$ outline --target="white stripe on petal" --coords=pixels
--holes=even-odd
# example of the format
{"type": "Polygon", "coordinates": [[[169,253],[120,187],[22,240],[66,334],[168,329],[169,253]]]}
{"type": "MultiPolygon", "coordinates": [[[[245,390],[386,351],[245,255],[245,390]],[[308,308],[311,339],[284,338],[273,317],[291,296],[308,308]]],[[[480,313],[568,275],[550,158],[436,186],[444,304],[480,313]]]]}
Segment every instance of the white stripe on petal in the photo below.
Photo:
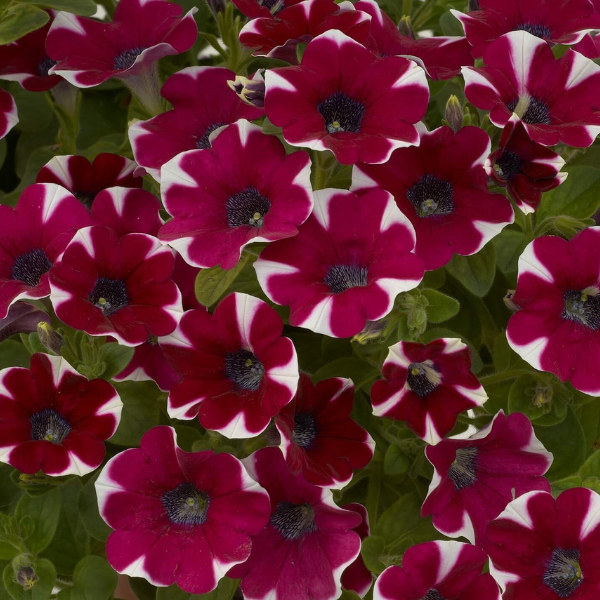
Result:
{"type": "Polygon", "coordinates": [[[270,288],[269,283],[271,276],[276,275],[290,275],[298,273],[299,269],[293,266],[272,261],[264,260],[259,257],[254,263],[254,267],[256,272],[257,278],[262,289],[269,298],[274,302],[273,292],[270,288]]]}
{"type": "Polygon", "coordinates": [[[436,581],[436,584],[444,580],[453,570],[457,562],[461,551],[468,545],[463,543],[454,541],[436,541],[441,556],[441,560],[438,569],[436,581]]]}
{"type": "Polygon", "coordinates": [[[378,188],[379,184],[360,169],[359,165],[354,165],[352,171],[352,183],[351,181],[350,191],[357,191],[369,189],[378,188]]]}
{"type": "Polygon", "coordinates": [[[301,322],[297,325],[310,329],[315,332],[330,336],[331,337],[335,337],[331,329],[331,315],[334,296],[328,296],[316,305],[308,316],[301,322]]]}
{"type": "Polygon", "coordinates": [[[453,385],[455,391],[461,395],[467,398],[478,406],[482,405],[489,399],[484,389],[481,385],[477,388],[471,389],[458,385],[453,385]]]}
{"type": "Polygon", "coordinates": [[[265,72],[265,80],[266,92],[267,96],[270,90],[277,89],[289,92],[297,92],[296,87],[290,82],[278,73],[277,73],[270,69],[265,72]]]}

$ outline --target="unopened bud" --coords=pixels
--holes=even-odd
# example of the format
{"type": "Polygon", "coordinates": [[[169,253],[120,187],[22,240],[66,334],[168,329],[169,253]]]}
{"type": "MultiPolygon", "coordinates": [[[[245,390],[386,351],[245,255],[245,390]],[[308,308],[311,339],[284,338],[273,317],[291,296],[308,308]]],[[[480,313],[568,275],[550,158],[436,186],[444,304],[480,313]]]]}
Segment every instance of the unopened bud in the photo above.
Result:
{"type": "Polygon", "coordinates": [[[47,322],[45,321],[38,323],[37,328],[38,337],[42,345],[49,351],[56,355],[60,355],[61,349],[65,344],[64,338],[47,322]]]}
{"type": "Polygon", "coordinates": [[[451,95],[446,103],[445,112],[445,118],[450,127],[451,127],[456,134],[461,128],[463,123],[464,115],[463,108],[457,96],[451,95]]]}
{"type": "Polygon", "coordinates": [[[468,10],[469,12],[477,10],[480,10],[479,0],[469,0],[468,10]]]}
{"type": "Polygon", "coordinates": [[[252,79],[247,78],[243,76],[236,76],[235,80],[229,80],[228,85],[240,98],[244,102],[252,106],[260,108],[264,108],[265,88],[265,83],[262,74],[263,70],[257,71],[252,79]]]}
{"type": "Polygon", "coordinates": [[[410,20],[410,16],[405,15],[401,19],[398,24],[398,31],[403,35],[412,39],[416,39],[416,35],[414,31],[410,20]]]}
{"type": "Polygon", "coordinates": [[[20,586],[25,590],[31,590],[35,584],[37,582],[38,578],[32,566],[26,566],[18,569],[16,573],[16,579],[20,586]]]}
{"type": "Polygon", "coordinates": [[[377,321],[367,321],[364,329],[353,337],[351,341],[353,341],[363,345],[376,341],[385,336],[386,329],[388,325],[388,321],[384,319],[377,321]]]}
{"type": "Polygon", "coordinates": [[[549,413],[552,409],[553,389],[551,385],[540,382],[534,391],[532,403],[533,407],[540,409],[545,414],[549,413]]]}
{"type": "Polygon", "coordinates": [[[508,290],[508,292],[507,293],[503,299],[504,303],[508,309],[514,312],[515,312],[521,309],[520,308],[513,300],[514,294],[515,294],[515,290],[508,290]]]}
{"type": "Polygon", "coordinates": [[[206,4],[213,15],[217,20],[219,13],[224,13],[226,8],[226,0],[206,0],[206,4]]]}

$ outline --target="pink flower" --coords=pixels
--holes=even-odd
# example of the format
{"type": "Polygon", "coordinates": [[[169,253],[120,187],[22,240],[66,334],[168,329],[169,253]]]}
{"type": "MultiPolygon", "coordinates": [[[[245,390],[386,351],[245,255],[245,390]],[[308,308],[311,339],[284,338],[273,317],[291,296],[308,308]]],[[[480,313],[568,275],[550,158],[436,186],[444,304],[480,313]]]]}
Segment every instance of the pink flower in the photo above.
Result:
{"type": "Polygon", "coordinates": [[[0,89],[0,139],[6,136],[9,131],[19,122],[16,103],[10,94],[4,90],[0,89]]]}
{"type": "MultiPolygon", "coordinates": [[[[368,592],[373,584],[373,575],[366,567],[361,554],[348,566],[342,574],[341,582],[343,589],[355,591],[362,599],[368,592]]],[[[362,541],[370,535],[370,531],[368,515],[366,508],[362,505],[358,503],[350,503],[344,505],[342,508],[356,512],[361,516],[362,522],[354,529],[359,535],[362,541]]]]}

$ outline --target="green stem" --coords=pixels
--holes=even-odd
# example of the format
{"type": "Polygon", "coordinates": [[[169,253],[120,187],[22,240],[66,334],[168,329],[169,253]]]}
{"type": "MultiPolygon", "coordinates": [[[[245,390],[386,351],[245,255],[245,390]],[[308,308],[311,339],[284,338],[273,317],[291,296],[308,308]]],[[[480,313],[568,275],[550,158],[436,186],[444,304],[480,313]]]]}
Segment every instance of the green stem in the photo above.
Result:
{"type": "Polygon", "coordinates": [[[138,75],[134,75],[122,79],[122,81],[136,98],[149,117],[155,116],[163,112],[163,101],[160,93],[161,85],[158,70],[158,63],[155,62],[148,70],[142,72],[138,75]]]}
{"type": "Polygon", "coordinates": [[[531,373],[531,371],[523,369],[516,369],[514,370],[510,370],[490,375],[479,378],[480,383],[483,385],[491,385],[512,379],[514,379],[522,375],[531,373]]]}
{"type": "Polygon", "coordinates": [[[405,16],[410,16],[411,12],[412,4],[412,0],[403,0],[403,7],[402,14],[405,16]]]}
{"type": "Polygon", "coordinates": [[[328,151],[315,151],[313,154],[313,177],[314,181],[313,188],[315,190],[320,190],[325,188],[332,169],[335,163],[332,154],[328,151]]]}
{"type": "Polygon", "coordinates": [[[374,530],[377,520],[380,494],[381,484],[381,462],[378,461],[371,464],[366,503],[366,507],[369,518],[369,524],[372,531],[374,530]]]}

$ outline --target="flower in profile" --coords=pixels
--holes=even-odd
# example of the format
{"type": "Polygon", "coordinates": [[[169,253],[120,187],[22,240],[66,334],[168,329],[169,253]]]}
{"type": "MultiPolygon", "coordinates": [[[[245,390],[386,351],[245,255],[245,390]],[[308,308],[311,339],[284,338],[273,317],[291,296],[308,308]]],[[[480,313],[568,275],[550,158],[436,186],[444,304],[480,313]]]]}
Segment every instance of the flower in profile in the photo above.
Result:
{"type": "MultiPolygon", "coordinates": [[[[51,323],[50,316],[44,311],[30,303],[22,301],[11,305],[6,316],[0,320],[0,343],[18,333],[24,333],[28,334],[34,332],[39,331],[39,327],[43,328],[51,323]]],[[[44,343],[40,337],[41,344],[44,343]]]]}
{"type": "Polygon", "coordinates": [[[471,351],[460,339],[445,338],[432,341],[426,345],[409,342],[400,342],[390,347],[388,355],[382,367],[383,380],[376,381],[371,388],[371,400],[374,415],[403,421],[419,437],[429,444],[436,444],[452,430],[460,413],[485,403],[487,396],[477,378],[471,371],[471,351]]]}
{"type": "Polygon", "coordinates": [[[333,600],[341,595],[340,579],[345,568],[357,558],[360,550],[360,537],[354,530],[361,522],[361,516],[356,512],[339,508],[334,503],[331,491],[309,484],[301,474],[295,476],[289,471],[280,449],[271,447],[260,450],[245,459],[244,463],[252,477],[268,492],[271,503],[271,513],[269,521],[262,531],[252,538],[252,551],[248,560],[230,571],[229,576],[242,579],[241,589],[246,599],[301,600],[333,600]]]}
{"type": "Polygon", "coordinates": [[[346,190],[328,189],[315,192],[315,209],[297,236],[271,244],[264,249],[254,265],[261,288],[270,299],[277,304],[290,306],[290,324],[335,337],[352,337],[363,330],[367,321],[376,321],[390,312],[397,294],[416,288],[424,274],[422,261],[412,253],[414,246],[414,231],[409,221],[397,208],[391,195],[383,190],[373,190],[359,197],[346,190]]]}
{"type": "Polygon", "coordinates": [[[315,386],[309,375],[301,372],[298,390],[292,402],[283,407],[275,419],[275,424],[281,435],[281,447],[291,472],[295,475],[301,472],[307,481],[315,485],[331,488],[343,488],[353,476],[353,469],[362,469],[369,463],[373,456],[375,444],[370,435],[349,416],[353,408],[354,386],[350,379],[334,378],[321,381],[315,386]]]}
{"type": "Polygon", "coordinates": [[[486,132],[476,127],[464,127],[455,134],[450,127],[444,126],[429,132],[422,128],[420,146],[395,150],[389,161],[383,165],[360,164],[354,167],[351,190],[382,188],[392,193],[400,210],[411,221],[416,233],[416,254],[423,260],[426,270],[433,270],[441,267],[450,261],[454,253],[465,256],[476,253],[506,226],[514,221],[514,213],[509,201],[504,195],[489,193],[484,163],[490,152],[490,139],[486,132]]]}
{"type": "Polygon", "coordinates": [[[487,526],[488,542],[484,549],[490,557],[490,572],[502,589],[504,598],[515,600],[530,600],[534,598],[541,600],[594,600],[600,597],[600,560],[598,549],[600,542],[600,495],[592,490],[584,488],[573,488],[562,492],[556,500],[549,492],[533,491],[513,500],[499,516],[487,526]]]}
{"type": "Polygon", "coordinates": [[[35,184],[26,188],[21,195],[16,207],[0,206],[0,318],[6,317],[10,306],[18,300],[26,298],[37,299],[47,297],[50,293],[49,277],[48,272],[59,258],[78,229],[89,225],[89,215],[83,206],[66,190],[54,184],[35,184]]]}
{"type": "Polygon", "coordinates": [[[156,181],[160,182],[160,170],[163,165],[179,154],[188,150],[210,148],[212,139],[222,128],[241,119],[254,120],[259,118],[264,114],[264,110],[245,104],[230,88],[228,82],[235,80],[236,76],[234,72],[221,67],[189,67],[179,71],[167,79],[161,90],[161,95],[173,106],[173,110],[165,112],[145,121],[136,121],[129,128],[129,135],[135,159],[156,181]]]}
{"type": "Polygon", "coordinates": [[[263,134],[261,128],[242,119],[230,126],[217,137],[210,149],[189,151],[178,155],[162,167],[161,191],[165,208],[174,218],[160,229],[159,238],[177,250],[189,264],[201,268],[219,265],[224,269],[230,269],[238,263],[243,248],[250,242],[267,242],[296,235],[298,226],[306,220],[314,206],[310,178],[310,158],[307,152],[297,152],[287,155],[284,147],[277,137],[263,134]]]}
{"type": "Polygon", "coordinates": [[[500,592],[494,578],[488,573],[481,573],[488,557],[481,549],[471,545],[454,541],[433,541],[415,545],[408,549],[402,557],[402,566],[390,566],[380,575],[376,583],[373,596],[374,600],[472,600],[500,600],[500,592]]]}
{"type": "Polygon", "coordinates": [[[266,85],[265,108],[267,116],[274,125],[282,128],[283,137],[290,145],[308,147],[315,150],[331,150],[338,161],[344,164],[355,164],[358,160],[369,163],[384,163],[395,148],[419,144],[419,138],[415,125],[425,114],[429,98],[429,92],[425,72],[414,62],[398,56],[379,57],[340,31],[330,30],[314,38],[308,45],[303,55],[301,65],[267,70],[265,78],[266,85]]]}
{"type": "MultiPolygon", "coordinates": [[[[343,572],[341,580],[342,587],[347,590],[351,590],[355,592],[362,598],[367,594],[373,583],[373,575],[367,568],[360,553],[356,560],[348,566],[343,572]]],[[[350,503],[343,506],[342,508],[356,512],[362,517],[362,523],[353,529],[359,534],[361,541],[370,535],[370,530],[367,510],[364,506],[358,503],[350,503]]]]}
{"type": "Polygon", "coordinates": [[[502,128],[508,123],[514,112],[520,119],[532,140],[546,146],[553,146],[561,142],[569,146],[580,147],[590,146],[600,131],[600,110],[596,102],[600,89],[600,66],[582,55],[569,49],[561,58],[555,59],[549,44],[525,31],[515,31],[504,35],[490,44],[483,53],[485,68],[463,67],[462,71],[465,82],[465,93],[468,100],[478,108],[490,111],[490,119],[493,124],[502,128]]]}
{"type": "Polygon", "coordinates": [[[151,335],[157,336],[169,334],[174,330],[182,312],[181,295],[176,285],[172,280],[174,257],[171,249],[162,245],[158,239],[148,235],[136,233],[126,235],[120,238],[113,230],[103,226],[95,226],[82,229],[76,234],[66,249],[59,263],[54,266],[50,278],[52,303],[58,318],[72,328],[84,331],[93,336],[112,336],[120,343],[127,346],[136,346],[146,342],[151,335]]]}
{"type": "Polygon", "coordinates": [[[550,491],[550,485],[543,476],[552,464],[552,456],[537,439],[530,421],[524,414],[514,413],[507,416],[500,410],[489,425],[465,439],[445,439],[435,446],[426,447],[425,453],[434,468],[434,474],[421,512],[422,516],[433,515],[433,524],[443,534],[450,537],[464,537],[480,547],[485,540],[485,530],[488,523],[499,515],[511,500],[533,490],[550,491]]]}
{"type": "Polygon", "coordinates": [[[282,336],[283,322],[277,313],[263,301],[245,294],[233,293],[222,300],[211,315],[204,309],[189,310],[182,317],[177,328],[171,335],[160,338],[159,342],[163,352],[182,380],[171,389],[168,401],[168,412],[172,419],[191,419],[198,415],[201,425],[207,429],[215,430],[230,438],[252,437],[264,431],[273,416],[292,400],[298,385],[298,368],[296,352],[290,339],[282,336]]]}
{"type": "Polygon", "coordinates": [[[269,519],[270,506],[268,494],[247,473],[240,461],[230,454],[207,451],[191,453],[182,451],[176,444],[175,429],[160,425],[144,434],[139,448],[128,449],[118,454],[107,463],[95,484],[101,517],[115,530],[109,536],[106,546],[107,559],[116,571],[134,577],[143,577],[155,586],[176,585],[189,594],[205,594],[215,589],[219,581],[232,566],[244,561],[250,554],[252,536],[260,532],[269,519]]]}
{"type": "Polygon", "coordinates": [[[7,134],[19,121],[16,104],[13,98],[9,93],[2,89],[0,89],[0,140],[7,135],[7,134]]]}
{"type": "Polygon", "coordinates": [[[600,362],[600,341],[597,334],[600,327],[600,227],[591,227],[581,232],[570,241],[554,236],[545,236],[536,239],[526,247],[519,259],[517,289],[512,299],[518,308],[509,321],[507,329],[508,341],[513,350],[536,369],[552,372],[562,381],[569,380],[576,389],[590,395],[600,396],[600,373],[596,367],[600,362]]]}
{"type": "Polygon", "coordinates": [[[99,379],[89,380],[75,371],[62,357],[37,353],[32,355],[30,369],[15,367],[0,370],[0,461],[7,463],[24,473],[31,474],[41,471],[48,475],[84,475],[96,469],[103,461],[105,454],[104,442],[114,434],[120,420],[122,403],[115,389],[106,381],[99,379]]]}
{"type": "Polygon", "coordinates": [[[236,7],[245,15],[252,19],[268,17],[272,18],[283,10],[301,2],[303,0],[232,0],[236,7]]]}

